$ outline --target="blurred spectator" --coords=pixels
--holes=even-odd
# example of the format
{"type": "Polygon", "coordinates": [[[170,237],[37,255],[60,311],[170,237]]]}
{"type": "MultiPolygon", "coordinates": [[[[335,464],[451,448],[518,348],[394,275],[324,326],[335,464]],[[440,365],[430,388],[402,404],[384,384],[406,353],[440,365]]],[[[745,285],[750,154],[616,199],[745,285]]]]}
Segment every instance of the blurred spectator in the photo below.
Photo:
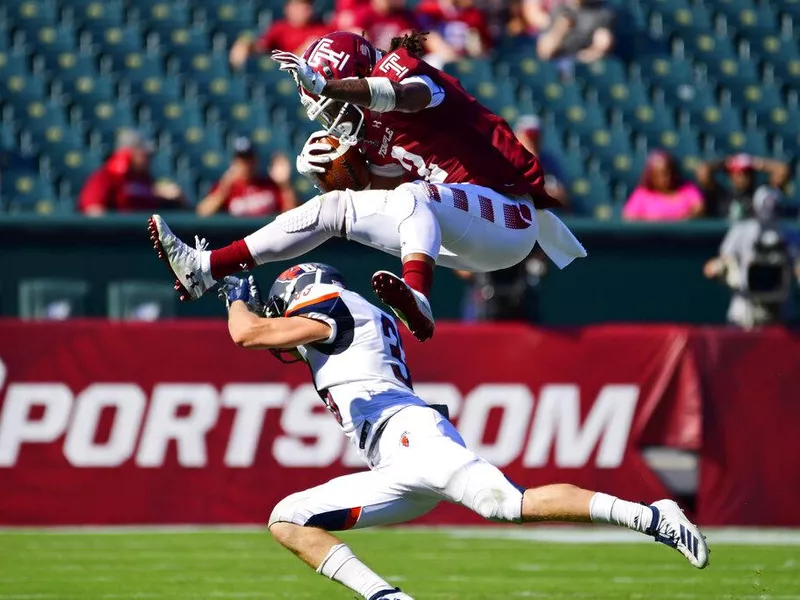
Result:
{"type": "Polygon", "coordinates": [[[481,11],[475,7],[473,0],[423,0],[416,8],[420,28],[428,33],[427,44],[430,56],[426,58],[427,62],[439,66],[463,57],[480,57],[490,48],[492,42],[486,19],[481,11]]]}
{"type": "Polygon", "coordinates": [[[506,16],[504,30],[500,35],[504,35],[511,38],[528,34],[532,34],[524,15],[523,10],[523,4],[522,0],[511,0],[506,7],[506,16]]]}
{"type": "Polygon", "coordinates": [[[566,57],[574,57],[581,62],[592,62],[602,58],[609,53],[614,44],[614,36],[612,30],[615,15],[613,9],[607,6],[603,0],[567,0],[552,13],[552,26],[538,38],[537,49],[540,58],[544,60],[566,57]]]}
{"type": "Polygon", "coordinates": [[[488,273],[474,273],[460,270],[454,271],[458,276],[471,284],[466,300],[464,313],[465,320],[490,321],[515,321],[535,323],[539,321],[538,286],[547,269],[543,253],[537,249],[525,260],[510,268],[488,273]]]}
{"type": "Polygon", "coordinates": [[[717,161],[701,163],[697,172],[698,181],[705,195],[708,215],[734,220],[753,217],[753,197],[758,188],[757,173],[764,173],[768,176],[769,186],[777,190],[783,190],[790,177],[790,170],[788,165],[782,161],[766,159],[745,154],[737,154],[717,161]],[[717,176],[723,171],[728,174],[730,186],[726,187],[720,183],[717,176]]]}
{"type": "Polygon", "coordinates": [[[231,165],[205,198],[198,204],[196,212],[201,216],[207,216],[223,211],[237,217],[262,217],[277,214],[293,208],[298,204],[291,182],[291,165],[287,157],[282,154],[274,156],[271,164],[269,176],[259,175],[256,154],[249,139],[242,137],[234,142],[235,153],[231,165]]]}
{"type": "Polygon", "coordinates": [[[509,3],[509,18],[507,27],[509,35],[527,35],[536,36],[550,28],[552,24],[552,16],[555,10],[564,0],[516,0],[509,3]]]}
{"type": "Polygon", "coordinates": [[[155,182],[150,172],[150,156],[155,147],[137,130],[123,130],[118,137],[116,150],[100,168],[92,174],[86,182],[80,194],[78,205],[79,210],[89,216],[98,216],[110,211],[124,212],[137,211],[151,211],[186,207],[186,200],[177,184],[170,182],[155,182]]]}
{"type": "Polygon", "coordinates": [[[389,50],[392,38],[401,36],[418,27],[418,22],[414,13],[407,9],[405,0],[371,0],[368,6],[360,6],[352,11],[336,16],[335,27],[340,30],[348,30],[360,34],[365,33],[368,40],[376,47],[383,50],[389,50]]]}
{"type": "Polygon", "coordinates": [[[495,40],[501,36],[505,35],[506,24],[509,19],[510,11],[514,3],[518,3],[521,0],[474,0],[475,7],[480,10],[486,20],[488,30],[492,39],[495,40]]]}
{"type": "Polygon", "coordinates": [[[776,208],[781,196],[775,189],[763,186],[753,194],[752,216],[734,223],[727,233],[720,247],[720,255],[705,264],[703,271],[706,278],[723,280],[733,293],[727,316],[729,322],[741,327],[748,328],[774,323],[785,322],[789,316],[789,305],[793,266],[796,276],[800,277],[800,264],[798,260],[798,247],[788,232],[782,229],[776,218],[776,208]]]}
{"type": "Polygon", "coordinates": [[[552,24],[552,17],[556,9],[565,0],[522,0],[522,12],[527,25],[530,31],[534,34],[540,33],[550,28],[552,24]]]}
{"type": "Polygon", "coordinates": [[[230,63],[235,68],[241,68],[253,53],[265,53],[275,50],[283,50],[301,54],[313,40],[331,31],[331,27],[315,19],[313,0],[287,0],[284,7],[284,19],[275,21],[262,35],[257,41],[250,36],[240,37],[234,44],[230,52],[230,63]]]}
{"type": "Polygon", "coordinates": [[[524,145],[526,149],[536,156],[545,174],[545,188],[548,194],[562,203],[565,207],[569,205],[569,194],[564,182],[565,180],[561,166],[557,158],[546,152],[541,150],[541,143],[542,139],[540,121],[536,115],[522,115],[517,120],[515,126],[515,133],[520,142],[524,145]]]}
{"type": "Polygon", "coordinates": [[[334,21],[337,28],[342,28],[341,23],[348,23],[352,24],[354,13],[362,7],[368,7],[370,3],[370,0],[336,0],[334,7],[334,21]]]}
{"type": "Polygon", "coordinates": [[[698,187],[682,178],[675,157],[666,152],[658,150],[649,153],[639,184],[630,196],[623,209],[623,218],[627,220],[654,221],[672,221],[690,219],[700,216],[703,212],[703,197],[698,187]]]}

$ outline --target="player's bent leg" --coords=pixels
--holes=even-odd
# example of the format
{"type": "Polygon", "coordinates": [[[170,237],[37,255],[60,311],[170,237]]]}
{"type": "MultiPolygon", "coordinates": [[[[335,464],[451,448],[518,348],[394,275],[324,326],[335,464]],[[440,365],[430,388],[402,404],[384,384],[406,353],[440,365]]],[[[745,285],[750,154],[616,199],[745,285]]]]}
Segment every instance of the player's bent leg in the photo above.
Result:
{"type": "Polygon", "coordinates": [[[440,185],[435,186],[441,200],[436,207],[442,229],[443,245],[459,257],[465,266],[478,271],[495,271],[513,266],[526,259],[535,246],[539,231],[538,214],[529,199],[521,198],[510,198],[491,189],[471,184],[456,184],[440,185]]]}
{"type": "Polygon", "coordinates": [[[523,489],[513,484],[495,467],[479,457],[466,447],[462,438],[451,422],[429,407],[408,407],[390,419],[381,436],[379,443],[380,455],[385,458],[393,478],[412,489],[428,490],[442,499],[465,506],[489,520],[498,521],[519,522],[521,517],[523,489]]]}
{"type": "Polygon", "coordinates": [[[661,500],[648,506],[624,500],[607,494],[586,490],[570,484],[555,484],[525,490],[522,508],[522,521],[529,522],[556,521],[561,522],[588,522],[625,527],[652,537],[658,542],[676,549],[694,566],[701,569],[707,567],[709,551],[704,537],[697,526],[690,522],[677,504],[671,500],[661,500]]]}
{"type": "Polygon", "coordinates": [[[425,514],[435,506],[439,499],[430,496],[416,495],[395,485],[389,476],[376,472],[363,472],[334,479],[322,485],[287,497],[276,505],[269,520],[269,528],[276,540],[321,574],[340,583],[367,599],[406,600],[410,598],[382,579],[355,557],[349,548],[329,532],[341,530],[404,522],[425,514]]]}
{"type": "MultiPolygon", "coordinates": [[[[425,295],[410,285],[406,267],[411,261],[405,261],[403,265],[403,277],[399,277],[391,272],[382,270],[374,273],[371,281],[373,289],[380,300],[390,308],[395,315],[409,330],[418,340],[424,342],[432,337],[435,329],[435,323],[429,301],[425,295]]],[[[433,266],[422,260],[417,260],[412,268],[415,272],[424,269],[433,272],[433,266]],[[426,265],[421,267],[416,265],[426,265]]]]}
{"type": "MultiPolygon", "coordinates": [[[[333,191],[315,197],[294,209],[281,214],[272,222],[244,238],[249,253],[256,265],[296,258],[314,249],[332,237],[342,235],[346,209],[346,192],[333,191]]],[[[212,253],[209,258],[212,273],[217,279],[222,271],[234,267],[230,262],[221,260],[212,253]]]]}
{"type": "Polygon", "coordinates": [[[347,207],[346,192],[331,192],[314,198],[300,206],[279,216],[274,220],[254,233],[225,247],[210,251],[198,240],[194,249],[175,236],[160,215],[151,215],[148,226],[151,238],[160,258],[166,262],[176,279],[175,286],[182,300],[198,299],[222,277],[265,263],[296,258],[320,245],[332,237],[343,234],[347,207]]]}
{"type": "Polygon", "coordinates": [[[373,275],[372,284],[376,294],[396,315],[421,342],[433,336],[435,325],[428,299],[433,281],[433,271],[441,246],[441,231],[429,197],[422,190],[423,183],[406,183],[389,192],[390,200],[386,211],[393,219],[399,235],[402,263],[402,278],[386,271],[379,271],[373,275]]]}
{"type": "Polygon", "coordinates": [[[320,574],[340,583],[369,600],[413,600],[409,596],[385,581],[357,558],[347,545],[325,530],[314,527],[307,527],[285,522],[277,522],[270,527],[270,531],[277,542],[291,551],[320,574]]]}

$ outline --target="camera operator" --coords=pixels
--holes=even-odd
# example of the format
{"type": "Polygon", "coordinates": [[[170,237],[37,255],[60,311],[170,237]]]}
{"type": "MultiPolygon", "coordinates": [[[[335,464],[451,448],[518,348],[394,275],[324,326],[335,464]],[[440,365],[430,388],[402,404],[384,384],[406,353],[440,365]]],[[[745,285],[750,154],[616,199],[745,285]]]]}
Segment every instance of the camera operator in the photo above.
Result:
{"type": "Polygon", "coordinates": [[[722,279],[734,292],[729,308],[727,318],[730,323],[748,329],[759,326],[785,322],[791,290],[793,270],[798,272],[797,247],[775,219],[776,206],[780,199],[780,193],[771,188],[763,187],[757,190],[753,198],[753,217],[734,223],[727,233],[720,247],[720,256],[709,260],[704,267],[704,275],[710,279],[722,279]]]}
{"type": "Polygon", "coordinates": [[[526,260],[512,267],[498,271],[486,273],[475,273],[464,271],[456,271],[457,275],[472,284],[467,296],[465,315],[468,320],[489,321],[515,321],[535,323],[539,321],[538,300],[537,288],[546,271],[546,263],[538,252],[534,251],[526,260]]]}

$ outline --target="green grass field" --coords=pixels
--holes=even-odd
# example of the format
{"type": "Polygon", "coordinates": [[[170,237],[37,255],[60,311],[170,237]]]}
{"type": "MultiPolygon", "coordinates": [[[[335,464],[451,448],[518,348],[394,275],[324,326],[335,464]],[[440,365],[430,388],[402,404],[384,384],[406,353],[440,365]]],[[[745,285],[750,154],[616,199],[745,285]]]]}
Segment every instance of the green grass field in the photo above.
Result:
{"type": "MultiPolygon", "coordinates": [[[[344,537],[354,550],[377,571],[419,599],[458,600],[529,598],[666,599],[680,598],[761,599],[800,599],[800,535],[790,535],[777,545],[738,545],[725,542],[726,536],[709,534],[713,559],[707,571],[696,571],[674,551],[654,543],[587,543],[582,529],[577,531],[578,543],[552,543],[527,529],[486,528],[482,529],[392,529],[349,533],[344,537]]],[[[204,531],[80,533],[54,531],[0,532],[0,600],[191,599],[351,599],[347,591],[317,575],[273,542],[265,531],[204,531]]]]}

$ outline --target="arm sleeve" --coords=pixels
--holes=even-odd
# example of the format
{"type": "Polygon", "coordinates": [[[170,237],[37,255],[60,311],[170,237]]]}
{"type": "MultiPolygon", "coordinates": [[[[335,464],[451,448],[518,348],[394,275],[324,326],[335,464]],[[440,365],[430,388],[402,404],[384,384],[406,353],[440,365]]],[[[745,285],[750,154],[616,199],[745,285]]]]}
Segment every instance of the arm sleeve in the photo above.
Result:
{"type": "Polygon", "coordinates": [[[109,199],[111,188],[111,181],[109,175],[101,168],[93,173],[88,179],[81,191],[79,198],[78,207],[80,211],[84,212],[90,208],[95,207],[111,208],[109,205],[109,199]]]}

